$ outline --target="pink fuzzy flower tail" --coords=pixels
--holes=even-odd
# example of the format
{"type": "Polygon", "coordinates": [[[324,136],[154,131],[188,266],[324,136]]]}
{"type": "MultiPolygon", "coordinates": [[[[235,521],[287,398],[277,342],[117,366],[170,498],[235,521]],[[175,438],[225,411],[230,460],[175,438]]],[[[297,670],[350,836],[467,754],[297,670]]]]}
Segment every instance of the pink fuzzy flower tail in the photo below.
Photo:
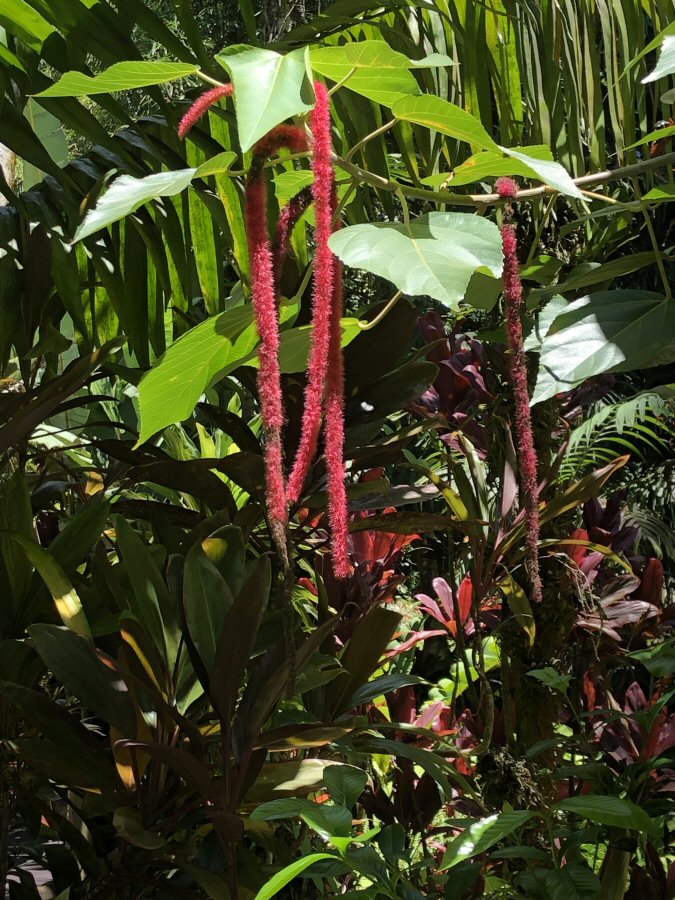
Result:
{"type": "MultiPolygon", "coordinates": [[[[537,468],[537,457],[530,408],[527,365],[520,314],[522,303],[522,285],[519,274],[516,230],[510,223],[501,226],[504,259],[503,284],[506,312],[506,328],[510,352],[509,365],[515,401],[515,421],[519,458],[520,485],[528,530],[527,537],[527,547],[528,573],[531,585],[533,599],[540,603],[542,599],[542,589],[538,553],[539,529],[539,494],[537,468]]],[[[518,186],[511,178],[500,178],[497,183],[497,191],[503,199],[512,200],[517,196],[518,186]]],[[[511,217],[511,209],[508,205],[507,219],[511,217]]]]}
{"type": "Polygon", "coordinates": [[[300,443],[287,488],[288,502],[293,503],[298,500],[311,464],[316,454],[321,423],[329,354],[336,260],[328,244],[332,231],[334,180],[330,108],[330,98],[326,86],[320,82],[315,82],[316,104],[311,117],[311,128],[313,140],[313,153],[312,168],[314,175],[312,190],[315,213],[315,237],[316,249],[314,261],[312,316],[313,323],[312,340],[308,363],[307,378],[300,443]]]}
{"type": "Polygon", "coordinates": [[[282,439],[284,416],[279,359],[280,342],[272,252],[268,235],[266,186],[262,173],[248,180],[246,195],[246,224],[249,246],[252,295],[256,324],[260,340],[259,353],[259,366],[257,380],[262,423],[265,431],[264,450],[268,514],[273,535],[279,551],[285,556],[285,531],[287,520],[287,508],[284,483],[282,439]]]}
{"type": "Polygon", "coordinates": [[[342,270],[341,264],[337,263],[336,267],[333,296],[334,303],[331,320],[330,350],[326,405],[325,450],[328,480],[328,508],[332,542],[332,564],[335,577],[342,580],[353,574],[349,551],[348,504],[345,476],[344,450],[345,444],[344,377],[342,347],[342,333],[340,321],[343,309],[342,270]]]}
{"type": "Polygon", "coordinates": [[[234,88],[232,83],[216,87],[202,94],[192,105],[188,111],[183,117],[179,125],[178,134],[179,139],[183,140],[188,133],[213,105],[223,98],[232,95],[234,88]]]}

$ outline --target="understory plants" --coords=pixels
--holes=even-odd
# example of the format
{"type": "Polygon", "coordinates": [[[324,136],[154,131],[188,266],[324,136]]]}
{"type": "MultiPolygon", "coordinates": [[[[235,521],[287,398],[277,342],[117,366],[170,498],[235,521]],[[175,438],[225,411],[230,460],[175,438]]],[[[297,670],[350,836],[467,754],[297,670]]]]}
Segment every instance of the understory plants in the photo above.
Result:
{"type": "Polygon", "coordinates": [[[61,900],[205,897],[221,900],[284,898],[668,898],[675,895],[672,831],[675,773],[672,501],[675,335],[671,225],[673,125],[660,121],[675,70],[672,12],[666,3],[399,2],[360,6],[341,0],[286,33],[280,18],[270,47],[260,40],[267,17],[242,0],[237,28],[249,38],[212,55],[191,3],[180,3],[170,24],[149,0],[0,1],[4,101],[0,140],[45,176],[31,190],[0,182],[8,204],[0,210],[0,879],[12,900],[38,898],[32,863],[61,900]],[[78,157],[59,167],[29,110],[38,105],[56,131],[78,135],[78,157]]]}

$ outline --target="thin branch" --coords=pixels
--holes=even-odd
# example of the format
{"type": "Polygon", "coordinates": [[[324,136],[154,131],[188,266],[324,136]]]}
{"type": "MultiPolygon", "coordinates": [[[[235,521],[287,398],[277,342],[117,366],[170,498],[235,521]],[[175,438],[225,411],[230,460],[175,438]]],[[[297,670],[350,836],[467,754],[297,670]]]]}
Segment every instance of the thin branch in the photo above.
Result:
{"type": "MultiPolygon", "coordinates": [[[[354,177],[370,184],[375,188],[393,193],[402,191],[406,196],[425,200],[436,203],[445,203],[461,206],[485,207],[491,205],[503,205],[502,201],[498,194],[457,194],[445,191],[436,191],[403,185],[368,171],[344,159],[337,157],[335,163],[354,177]]],[[[657,157],[646,159],[632,165],[585,175],[573,181],[579,188],[607,183],[625,178],[630,178],[649,170],[675,164],[675,152],[657,157]]],[[[525,189],[518,192],[517,199],[521,201],[558,193],[549,185],[542,185],[538,187],[525,189]]]]}
{"type": "Polygon", "coordinates": [[[373,140],[385,133],[396,125],[401,120],[394,118],[367,135],[359,141],[350,149],[345,158],[346,161],[350,161],[360,150],[373,140]]]}

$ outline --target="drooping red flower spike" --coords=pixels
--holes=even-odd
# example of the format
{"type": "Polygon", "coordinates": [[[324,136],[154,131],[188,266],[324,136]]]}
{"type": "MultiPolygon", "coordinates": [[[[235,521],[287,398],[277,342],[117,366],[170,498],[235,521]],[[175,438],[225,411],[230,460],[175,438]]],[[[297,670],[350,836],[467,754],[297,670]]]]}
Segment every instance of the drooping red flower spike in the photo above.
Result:
{"type": "Polygon", "coordinates": [[[328,244],[332,231],[334,182],[330,109],[330,98],[326,86],[320,82],[315,82],[316,104],[311,117],[312,147],[313,151],[312,168],[314,175],[312,194],[314,202],[316,251],[314,261],[312,311],[313,331],[307,370],[307,383],[304,399],[304,408],[300,444],[288,483],[287,493],[289,504],[298,500],[311,464],[316,454],[321,422],[329,359],[331,332],[331,317],[333,304],[336,260],[328,244]]]}
{"type": "Polygon", "coordinates": [[[246,189],[246,227],[249,249],[252,299],[259,340],[259,364],[257,380],[262,423],[265,431],[264,452],[268,517],[272,534],[282,559],[287,563],[286,530],[288,517],[283,460],[282,430],[285,420],[279,360],[280,339],[273,252],[270,240],[267,213],[267,189],[263,166],[268,155],[285,146],[294,149],[308,147],[304,130],[295,126],[279,125],[254,147],[254,158],[246,189]]]}
{"type": "Polygon", "coordinates": [[[273,260],[268,230],[266,184],[261,172],[248,179],[246,194],[246,227],[249,247],[252,299],[260,344],[257,382],[262,421],[265,433],[264,450],[268,515],[273,536],[283,559],[285,555],[285,533],[287,518],[283,464],[282,435],[284,415],[279,358],[280,341],[273,260]]]}
{"type": "Polygon", "coordinates": [[[277,222],[277,229],[273,246],[274,268],[277,287],[282,275],[283,265],[287,255],[293,229],[310,204],[312,199],[311,190],[305,189],[291,199],[287,205],[282,209],[277,222]]]}
{"type": "Polygon", "coordinates": [[[275,127],[255,144],[253,148],[252,174],[256,172],[265,162],[282,148],[286,148],[295,153],[301,153],[308,150],[308,140],[305,131],[296,125],[280,124],[275,127]]]}
{"type": "Polygon", "coordinates": [[[181,120],[178,130],[178,136],[182,141],[188,133],[213,105],[223,98],[233,94],[234,88],[232,82],[224,85],[216,87],[204,93],[195,101],[181,120]]]}
{"type": "MultiPolygon", "coordinates": [[[[515,227],[511,224],[512,208],[509,202],[505,209],[505,221],[501,228],[504,262],[503,285],[506,313],[506,328],[510,353],[509,366],[514,395],[516,436],[519,453],[519,474],[520,488],[527,526],[527,567],[533,598],[537,603],[542,601],[542,587],[538,557],[539,523],[539,494],[537,470],[537,459],[531,415],[528,385],[527,361],[524,347],[522,325],[520,316],[522,303],[522,287],[518,266],[518,247],[515,227]]],[[[518,189],[516,182],[509,178],[499,178],[496,185],[500,198],[511,201],[517,195],[518,189]]]]}
{"type": "Polygon", "coordinates": [[[344,373],[342,350],[342,333],[340,321],[343,309],[342,265],[336,261],[333,295],[334,306],[332,311],[326,405],[325,448],[328,482],[328,509],[332,542],[332,565],[335,578],[342,579],[349,577],[353,572],[349,551],[348,506],[345,478],[344,446],[345,442],[344,373]]]}

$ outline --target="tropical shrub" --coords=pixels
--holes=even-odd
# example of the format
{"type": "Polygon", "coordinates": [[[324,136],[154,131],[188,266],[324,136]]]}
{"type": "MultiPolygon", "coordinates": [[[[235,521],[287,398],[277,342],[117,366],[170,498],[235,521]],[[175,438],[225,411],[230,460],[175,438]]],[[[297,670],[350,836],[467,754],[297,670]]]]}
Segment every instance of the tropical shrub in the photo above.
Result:
{"type": "Polygon", "coordinates": [[[175,3],[175,20],[153,2],[0,0],[5,95],[0,140],[45,177],[27,192],[2,183],[0,283],[0,576],[4,608],[0,636],[0,877],[13,899],[40,895],[25,860],[39,864],[59,897],[438,897],[667,897],[672,895],[673,676],[671,514],[675,337],[668,221],[673,124],[658,123],[674,68],[672,13],[665,3],[389,2],[374,6],[339,0],[304,23],[297,3],[260,13],[243,0],[231,32],[248,38],[213,55],[201,4],[175,3]],[[29,97],[67,130],[79,156],[61,167],[26,111],[29,97]]]}

